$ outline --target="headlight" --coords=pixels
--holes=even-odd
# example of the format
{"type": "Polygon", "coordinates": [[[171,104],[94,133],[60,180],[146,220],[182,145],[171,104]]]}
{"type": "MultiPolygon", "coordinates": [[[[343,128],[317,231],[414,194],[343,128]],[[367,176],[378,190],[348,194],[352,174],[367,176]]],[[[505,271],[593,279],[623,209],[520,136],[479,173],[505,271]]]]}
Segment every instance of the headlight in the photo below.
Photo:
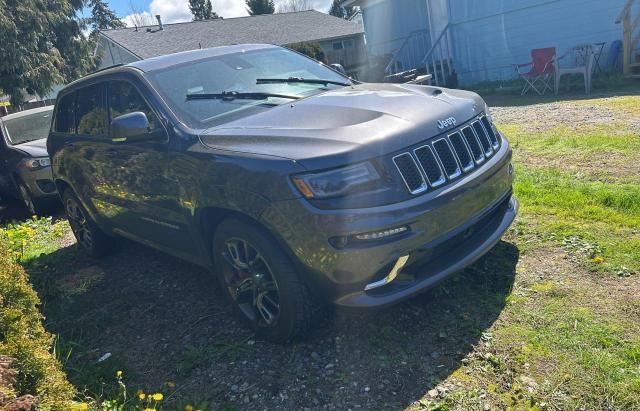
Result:
{"type": "Polygon", "coordinates": [[[330,171],[312,174],[302,175],[293,177],[294,184],[307,199],[320,198],[339,197],[371,184],[379,180],[380,176],[376,170],[371,164],[367,162],[330,171]]]}
{"type": "Polygon", "coordinates": [[[48,157],[44,157],[42,158],[35,158],[24,160],[24,163],[26,167],[33,170],[42,168],[47,167],[51,165],[50,159],[48,157]]]}

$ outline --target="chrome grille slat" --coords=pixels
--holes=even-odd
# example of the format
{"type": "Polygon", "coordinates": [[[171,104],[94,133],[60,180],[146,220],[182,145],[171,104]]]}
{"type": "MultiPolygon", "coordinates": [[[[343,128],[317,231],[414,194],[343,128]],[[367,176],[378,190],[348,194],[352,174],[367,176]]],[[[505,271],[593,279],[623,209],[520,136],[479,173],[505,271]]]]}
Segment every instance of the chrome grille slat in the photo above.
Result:
{"type": "Polygon", "coordinates": [[[410,193],[416,195],[426,192],[430,187],[437,188],[463,175],[469,174],[500,149],[501,138],[486,115],[482,114],[446,136],[441,136],[415,149],[396,155],[392,160],[410,193]]]}
{"type": "Polygon", "coordinates": [[[461,130],[472,152],[475,160],[477,164],[482,163],[485,159],[484,151],[480,143],[473,130],[469,125],[461,130]]]}
{"type": "Polygon", "coordinates": [[[472,123],[472,128],[474,131],[483,148],[485,156],[488,157],[493,154],[493,149],[492,144],[479,120],[472,123]]]}
{"type": "Polygon", "coordinates": [[[410,193],[415,195],[426,191],[428,187],[416,162],[410,153],[403,153],[394,157],[393,161],[410,193]]]}
{"type": "Polygon", "coordinates": [[[444,138],[442,138],[433,142],[433,147],[443,169],[447,175],[448,179],[454,179],[461,175],[462,171],[456,157],[450,144],[448,140],[444,138]]]}
{"type": "Polygon", "coordinates": [[[428,183],[433,187],[438,187],[446,182],[446,178],[443,170],[431,147],[429,145],[425,145],[414,150],[415,157],[418,159],[418,163],[427,179],[428,183]]]}
{"type": "Polygon", "coordinates": [[[460,130],[448,136],[449,140],[463,171],[466,172],[474,168],[474,160],[469,149],[466,144],[460,130]]]}
{"type": "Polygon", "coordinates": [[[480,120],[481,123],[492,144],[493,148],[496,149],[499,147],[499,140],[490,122],[486,116],[483,116],[480,120]]]}

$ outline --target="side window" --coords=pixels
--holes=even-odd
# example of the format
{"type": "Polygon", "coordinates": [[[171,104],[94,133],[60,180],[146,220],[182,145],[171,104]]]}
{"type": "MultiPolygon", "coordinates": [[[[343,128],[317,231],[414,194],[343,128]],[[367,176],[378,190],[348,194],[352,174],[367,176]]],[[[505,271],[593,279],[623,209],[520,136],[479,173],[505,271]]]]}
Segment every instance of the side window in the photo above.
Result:
{"type": "Polygon", "coordinates": [[[71,93],[61,98],[57,104],[57,108],[54,128],[55,132],[64,133],[75,133],[74,116],[74,107],[75,93],[71,93]]]}
{"type": "Polygon", "coordinates": [[[110,86],[109,103],[111,120],[119,116],[135,112],[143,112],[147,117],[151,129],[155,129],[160,126],[154,113],[133,85],[124,81],[111,81],[110,86]]]}
{"type": "Polygon", "coordinates": [[[81,89],[77,92],[76,109],[77,134],[93,136],[107,136],[107,112],[104,103],[104,84],[95,84],[81,89]]]}

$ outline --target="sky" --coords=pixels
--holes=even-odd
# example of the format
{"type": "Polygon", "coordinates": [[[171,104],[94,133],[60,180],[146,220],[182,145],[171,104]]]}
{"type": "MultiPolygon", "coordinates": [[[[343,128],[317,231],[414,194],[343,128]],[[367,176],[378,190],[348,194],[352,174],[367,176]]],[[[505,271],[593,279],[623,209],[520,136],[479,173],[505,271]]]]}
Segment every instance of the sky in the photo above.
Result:
{"type": "MultiPolygon", "coordinates": [[[[133,25],[133,21],[130,16],[133,10],[143,13],[155,23],[155,15],[160,14],[164,23],[170,23],[190,21],[192,17],[188,7],[188,0],[107,0],[110,7],[112,9],[130,25],[133,25]]],[[[213,10],[223,17],[227,18],[243,16],[247,15],[245,4],[245,0],[212,0],[213,10]]],[[[327,11],[332,1],[330,0],[308,0],[316,10],[327,11]]],[[[280,3],[286,2],[288,0],[275,0],[276,6],[280,3]]],[[[85,11],[85,15],[89,11],[85,11]]]]}

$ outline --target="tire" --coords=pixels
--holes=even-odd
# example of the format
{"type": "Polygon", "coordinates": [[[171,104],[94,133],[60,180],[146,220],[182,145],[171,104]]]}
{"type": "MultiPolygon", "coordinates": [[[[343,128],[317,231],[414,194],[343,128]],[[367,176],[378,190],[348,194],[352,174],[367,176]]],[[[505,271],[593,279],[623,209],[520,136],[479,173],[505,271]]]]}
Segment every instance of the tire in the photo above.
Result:
{"type": "Polygon", "coordinates": [[[101,257],[111,252],[114,248],[113,238],[104,233],[91,218],[86,210],[71,189],[66,189],[63,194],[62,198],[65,212],[72,230],[80,247],[88,254],[93,257],[101,257]]]}
{"type": "Polygon", "coordinates": [[[48,210],[45,201],[38,199],[34,199],[30,191],[24,183],[20,182],[18,185],[18,191],[24,205],[31,215],[37,215],[41,216],[46,214],[48,210]]]}
{"type": "Polygon", "coordinates": [[[252,224],[236,218],[223,221],[218,227],[214,235],[213,250],[217,274],[223,292],[233,304],[235,312],[259,337],[271,342],[285,343],[298,339],[306,334],[313,324],[317,307],[314,303],[308,289],[301,281],[291,260],[266,231],[252,224]]]}

